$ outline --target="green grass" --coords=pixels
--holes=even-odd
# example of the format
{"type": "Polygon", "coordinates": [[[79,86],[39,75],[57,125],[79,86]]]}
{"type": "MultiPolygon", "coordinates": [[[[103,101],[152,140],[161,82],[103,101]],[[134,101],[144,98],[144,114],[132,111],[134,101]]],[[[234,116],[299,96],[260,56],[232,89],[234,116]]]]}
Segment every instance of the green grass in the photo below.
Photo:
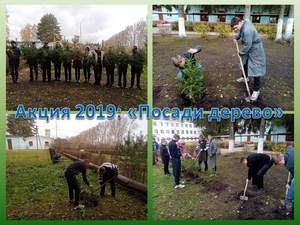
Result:
{"type": "MultiPolygon", "coordinates": [[[[49,153],[46,151],[11,151],[7,152],[7,181],[6,185],[7,199],[7,218],[10,219],[146,219],[145,207],[145,203],[133,195],[128,193],[121,187],[117,185],[117,196],[115,200],[111,198],[109,185],[108,184],[106,196],[99,201],[99,205],[96,207],[87,208],[81,211],[74,210],[69,204],[67,186],[64,176],[64,171],[71,161],[66,159],[57,164],[52,164],[49,158],[49,153]]],[[[96,174],[88,171],[88,179],[95,189],[99,187],[96,174]]],[[[82,188],[86,189],[80,176],[77,176],[82,188]]]]}

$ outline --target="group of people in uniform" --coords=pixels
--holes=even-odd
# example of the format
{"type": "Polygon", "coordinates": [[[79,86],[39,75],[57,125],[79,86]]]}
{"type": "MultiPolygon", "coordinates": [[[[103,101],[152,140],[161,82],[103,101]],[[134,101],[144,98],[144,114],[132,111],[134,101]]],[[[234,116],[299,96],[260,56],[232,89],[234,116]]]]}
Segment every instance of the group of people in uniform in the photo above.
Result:
{"type": "Polygon", "coordinates": [[[23,55],[29,68],[29,81],[38,80],[39,72],[39,64],[42,72],[42,81],[52,81],[52,64],[54,68],[54,77],[55,81],[60,81],[61,79],[62,72],[64,72],[64,78],[65,82],[70,82],[73,80],[72,75],[72,67],[74,68],[75,78],[75,82],[80,83],[81,77],[81,70],[83,70],[84,82],[89,83],[93,71],[95,85],[101,85],[102,75],[102,69],[105,68],[107,78],[106,83],[106,87],[112,87],[114,84],[115,69],[117,68],[118,76],[118,82],[117,86],[120,88],[127,88],[127,72],[130,65],[131,77],[130,89],[136,85],[136,88],[141,89],[140,81],[145,61],[145,57],[142,51],[136,46],[133,47],[130,55],[124,47],[113,48],[109,47],[105,53],[99,46],[94,49],[89,46],[85,46],[84,51],[81,50],[79,45],[75,45],[72,49],[71,44],[67,44],[63,47],[61,43],[57,41],[53,49],[50,48],[48,42],[45,41],[42,48],[37,48],[36,43],[32,42],[29,47],[24,47],[20,49],[15,41],[11,41],[11,46],[7,48],[7,53],[10,71],[13,83],[17,83],[19,78],[19,69],[21,56],[23,55]]]}

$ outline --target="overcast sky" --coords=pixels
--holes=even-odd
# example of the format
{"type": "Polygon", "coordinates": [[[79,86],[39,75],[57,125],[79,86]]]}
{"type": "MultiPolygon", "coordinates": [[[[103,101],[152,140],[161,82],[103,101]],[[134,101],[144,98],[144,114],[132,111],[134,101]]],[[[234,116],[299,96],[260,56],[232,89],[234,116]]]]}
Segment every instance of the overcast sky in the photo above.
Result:
{"type": "MultiPolygon", "coordinates": [[[[71,117],[70,120],[57,120],[57,137],[62,138],[70,137],[73,136],[77,135],[81,132],[90,128],[94,127],[99,123],[103,122],[103,120],[75,120],[75,115],[71,113],[71,117]]],[[[36,120],[36,125],[38,126],[40,135],[43,136],[45,135],[45,129],[50,129],[50,136],[56,138],[56,120],[49,120],[51,121],[47,122],[44,120],[36,120]]],[[[148,120],[145,119],[141,120],[135,120],[136,127],[137,128],[131,132],[138,135],[139,135],[141,131],[143,135],[147,135],[147,121],[148,120]]],[[[127,115],[123,115],[121,116],[126,116],[127,118],[127,115]]]]}
{"type": "Polygon", "coordinates": [[[61,33],[66,39],[71,40],[75,34],[79,36],[80,30],[80,22],[82,25],[82,42],[100,42],[125,29],[128,25],[132,25],[142,19],[146,20],[147,12],[147,5],[7,5],[8,20],[8,24],[10,31],[10,39],[16,39],[20,40],[20,30],[27,24],[38,24],[41,18],[44,14],[51,13],[55,15],[61,28],[61,33]]]}

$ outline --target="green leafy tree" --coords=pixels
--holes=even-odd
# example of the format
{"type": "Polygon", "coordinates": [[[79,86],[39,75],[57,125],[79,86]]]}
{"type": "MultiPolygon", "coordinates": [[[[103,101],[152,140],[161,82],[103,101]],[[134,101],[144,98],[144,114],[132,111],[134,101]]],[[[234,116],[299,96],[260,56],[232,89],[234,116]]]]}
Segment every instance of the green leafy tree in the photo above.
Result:
{"type": "Polygon", "coordinates": [[[56,40],[60,40],[61,39],[61,35],[60,32],[61,32],[60,27],[56,18],[53,14],[45,14],[41,19],[39,23],[38,22],[37,32],[37,36],[41,41],[46,42],[52,42],[56,40]]]}
{"type": "Polygon", "coordinates": [[[185,61],[186,65],[183,71],[185,75],[177,79],[181,81],[181,93],[186,97],[193,103],[198,103],[202,101],[207,92],[206,88],[204,84],[204,79],[201,68],[197,68],[193,59],[189,59],[185,61]]]}
{"type": "Polygon", "coordinates": [[[15,116],[13,115],[9,115],[7,118],[7,132],[12,135],[22,137],[29,137],[34,135],[34,131],[35,121],[33,120],[15,118],[15,116]]]}

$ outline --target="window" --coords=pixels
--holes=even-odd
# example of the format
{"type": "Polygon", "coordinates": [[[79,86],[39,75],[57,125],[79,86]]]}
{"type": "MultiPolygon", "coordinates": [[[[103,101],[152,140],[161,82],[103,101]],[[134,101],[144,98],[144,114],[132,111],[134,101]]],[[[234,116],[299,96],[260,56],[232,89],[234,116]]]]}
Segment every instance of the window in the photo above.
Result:
{"type": "Polygon", "coordinates": [[[179,123],[176,123],[176,127],[179,127],[179,123]]]}
{"type": "Polygon", "coordinates": [[[188,134],[188,130],[186,130],[186,134],[188,134]]]}
{"type": "Polygon", "coordinates": [[[156,128],[154,131],[155,134],[158,134],[158,130],[156,128]]]}
{"type": "Polygon", "coordinates": [[[194,134],[197,134],[197,131],[195,129],[194,134]]]}
{"type": "Polygon", "coordinates": [[[170,132],[173,134],[175,134],[175,131],[173,130],[170,132]]]}
{"type": "Polygon", "coordinates": [[[184,127],[184,125],[185,124],[181,123],[181,127],[184,127]]]}
{"type": "Polygon", "coordinates": [[[190,134],[193,134],[193,132],[194,131],[190,130],[190,134]]]}
{"type": "Polygon", "coordinates": [[[168,122],[165,122],[166,126],[170,125],[168,123],[168,122]]]}
{"type": "Polygon", "coordinates": [[[163,122],[160,122],[161,126],[163,126],[163,122]]]}
{"type": "Polygon", "coordinates": [[[156,121],[153,121],[153,125],[156,126],[157,125],[156,121]]]}
{"type": "Polygon", "coordinates": [[[181,130],[181,134],[184,134],[184,130],[181,130]]]}
{"type": "Polygon", "coordinates": [[[189,127],[192,128],[192,124],[189,124],[189,127]]]}
{"type": "Polygon", "coordinates": [[[175,131],[177,132],[175,133],[180,134],[180,131],[178,130],[175,131]]]}
{"type": "Polygon", "coordinates": [[[174,125],[172,121],[171,123],[171,127],[175,126],[174,125]]]}
{"type": "Polygon", "coordinates": [[[49,142],[47,141],[46,140],[44,144],[47,148],[49,146],[49,142]]]}
{"type": "Polygon", "coordinates": [[[185,124],[185,127],[188,127],[188,124],[185,124]]]}
{"type": "Polygon", "coordinates": [[[166,130],[166,133],[169,134],[171,132],[168,130],[166,130]]]}
{"type": "Polygon", "coordinates": [[[161,130],[161,134],[164,134],[164,130],[161,130]]]}
{"type": "Polygon", "coordinates": [[[33,146],[33,142],[31,141],[29,141],[29,146],[32,147],[33,146]]]}

